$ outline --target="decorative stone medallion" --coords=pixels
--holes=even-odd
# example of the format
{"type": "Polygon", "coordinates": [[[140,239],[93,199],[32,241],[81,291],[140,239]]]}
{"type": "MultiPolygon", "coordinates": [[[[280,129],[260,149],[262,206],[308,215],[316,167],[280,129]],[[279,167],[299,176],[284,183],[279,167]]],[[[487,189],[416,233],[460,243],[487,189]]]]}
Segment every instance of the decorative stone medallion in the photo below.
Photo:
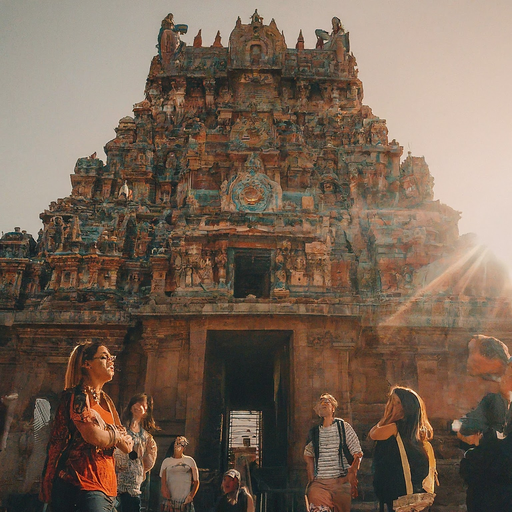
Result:
{"type": "Polygon", "coordinates": [[[224,183],[221,190],[221,202],[223,210],[247,212],[254,212],[277,211],[280,207],[282,192],[280,185],[263,173],[263,165],[260,158],[254,153],[248,160],[243,170],[229,180],[224,183]]]}

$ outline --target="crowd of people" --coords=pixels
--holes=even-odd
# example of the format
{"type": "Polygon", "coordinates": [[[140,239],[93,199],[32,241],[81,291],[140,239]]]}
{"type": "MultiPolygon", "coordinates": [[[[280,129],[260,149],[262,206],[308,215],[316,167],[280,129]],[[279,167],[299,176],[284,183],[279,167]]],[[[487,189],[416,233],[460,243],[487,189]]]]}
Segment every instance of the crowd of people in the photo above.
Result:
{"type": "MultiPolygon", "coordinates": [[[[115,356],[101,343],[88,342],[74,347],[68,362],[63,393],[55,415],[43,474],[40,498],[52,512],[140,512],[143,485],[157,458],[157,445],[152,435],[159,430],[153,416],[153,398],[143,392],[133,396],[120,418],[111,399],[102,389],[113,377],[115,356]]],[[[468,370],[470,374],[499,382],[499,392],[486,395],[476,409],[454,423],[453,427],[466,449],[460,471],[467,484],[467,512],[502,512],[512,509],[512,436],[508,435],[512,427],[510,403],[512,399],[512,360],[505,345],[497,339],[485,336],[475,336],[469,343],[468,370]]],[[[413,389],[395,385],[391,390],[381,419],[368,433],[375,442],[373,458],[374,490],[379,502],[379,512],[417,511],[426,509],[432,504],[437,476],[434,452],[430,443],[434,435],[422,398],[413,389]]],[[[309,431],[304,451],[307,472],[306,505],[309,512],[350,512],[352,499],[358,496],[358,474],[363,454],[357,434],[349,423],[335,415],[338,404],[334,396],[325,392],[314,408],[321,421],[309,431]]],[[[199,470],[193,458],[184,454],[189,441],[183,436],[178,436],[172,443],[160,467],[162,512],[194,512],[194,498],[199,488],[199,470]]],[[[254,498],[242,482],[241,474],[232,467],[222,477],[222,495],[215,507],[216,512],[255,512],[254,498]]]]}

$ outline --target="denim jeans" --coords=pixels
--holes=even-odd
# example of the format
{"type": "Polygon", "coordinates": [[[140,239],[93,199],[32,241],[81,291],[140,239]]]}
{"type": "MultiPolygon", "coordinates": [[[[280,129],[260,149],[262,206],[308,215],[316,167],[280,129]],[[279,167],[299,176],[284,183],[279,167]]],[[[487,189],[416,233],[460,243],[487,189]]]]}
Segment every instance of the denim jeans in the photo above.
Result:
{"type": "Polygon", "coordinates": [[[141,501],[140,496],[132,496],[128,493],[120,493],[117,498],[121,506],[120,508],[120,512],[140,512],[141,508],[141,501]]]}
{"type": "Polygon", "coordinates": [[[100,491],[85,491],[62,480],[58,477],[53,484],[52,495],[52,501],[51,508],[52,512],[112,512],[114,505],[114,498],[108,496],[100,491]]]}

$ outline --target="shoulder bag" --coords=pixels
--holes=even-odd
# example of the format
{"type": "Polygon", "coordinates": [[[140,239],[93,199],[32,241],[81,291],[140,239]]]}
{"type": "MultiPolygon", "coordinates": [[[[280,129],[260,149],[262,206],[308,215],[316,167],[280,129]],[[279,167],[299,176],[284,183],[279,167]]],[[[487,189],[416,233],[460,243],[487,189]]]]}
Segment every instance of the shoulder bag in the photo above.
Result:
{"type": "Polygon", "coordinates": [[[435,462],[434,453],[431,445],[426,441],[423,443],[429,459],[429,473],[423,481],[423,488],[429,492],[419,493],[413,493],[413,488],[409,463],[403,442],[398,432],[396,438],[400,453],[403,469],[406,486],[406,495],[400,497],[393,501],[393,508],[395,512],[418,512],[430,507],[433,503],[436,495],[434,492],[434,481],[437,481],[437,475],[435,467],[435,462]]]}

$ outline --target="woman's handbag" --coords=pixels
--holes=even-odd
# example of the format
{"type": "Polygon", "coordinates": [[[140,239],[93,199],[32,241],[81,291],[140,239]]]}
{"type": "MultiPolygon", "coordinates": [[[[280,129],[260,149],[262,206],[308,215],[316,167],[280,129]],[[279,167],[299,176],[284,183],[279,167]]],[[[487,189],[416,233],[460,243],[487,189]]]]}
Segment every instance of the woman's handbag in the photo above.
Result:
{"type": "Polygon", "coordinates": [[[423,488],[430,492],[420,493],[413,493],[413,488],[409,463],[403,442],[399,433],[397,433],[397,442],[399,449],[403,468],[407,494],[398,498],[393,501],[393,508],[395,512],[418,512],[430,507],[433,503],[436,495],[434,492],[434,482],[437,481],[437,476],[434,453],[432,447],[428,441],[423,442],[429,459],[429,473],[423,481],[423,488]]]}

